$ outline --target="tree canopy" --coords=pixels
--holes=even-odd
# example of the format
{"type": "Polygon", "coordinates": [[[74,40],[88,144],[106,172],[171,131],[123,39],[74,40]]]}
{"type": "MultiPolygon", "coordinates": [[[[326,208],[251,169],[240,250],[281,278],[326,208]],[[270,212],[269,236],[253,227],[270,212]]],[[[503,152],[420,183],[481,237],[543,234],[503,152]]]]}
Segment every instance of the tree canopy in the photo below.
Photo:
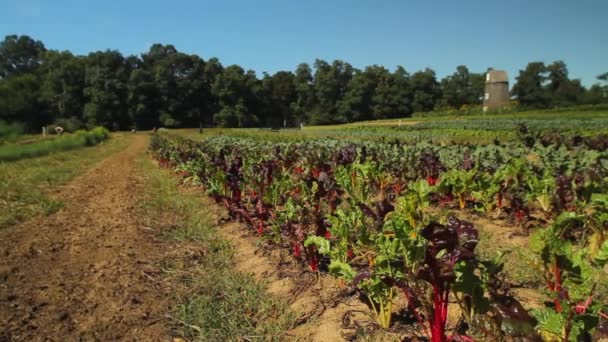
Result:
{"type": "MultiPolygon", "coordinates": [[[[435,71],[429,68],[411,73],[401,66],[391,70],[379,65],[371,65],[360,70],[343,60],[327,61],[318,58],[312,65],[301,63],[292,71],[287,70],[261,76],[238,65],[223,66],[217,58],[205,59],[178,51],[173,45],[153,44],[148,51],[138,56],[125,56],[115,50],[95,51],[81,57],[68,51],[47,50],[43,43],[24,35],[8,35],[0,44],[0,121],[23,123],[29,130],[38,130],[43,125],[58,124],[70,129],[100,125],[113,129],[149,129],[153,127],[198,127],[214,125],[224,127],[265,127],[296,126],[302,122],[313,124],[344,123],[354,121],[406,117],[413,113],[448,107],[454,108],[481,104],[485,82],[484,73],[471,72],[465,65],[458,66],[453,74],[438,80],[435,71]]],[[[512,93],[522,106],[541,108],[572,105],[585,103],[596,104],[608,102],[608,72],[597,76],[599,83],[585,89],[578,80],[569,78],[568,68],[562,60],[546,65],[542,62],[532,62],[519,72],[512,93]]]]}

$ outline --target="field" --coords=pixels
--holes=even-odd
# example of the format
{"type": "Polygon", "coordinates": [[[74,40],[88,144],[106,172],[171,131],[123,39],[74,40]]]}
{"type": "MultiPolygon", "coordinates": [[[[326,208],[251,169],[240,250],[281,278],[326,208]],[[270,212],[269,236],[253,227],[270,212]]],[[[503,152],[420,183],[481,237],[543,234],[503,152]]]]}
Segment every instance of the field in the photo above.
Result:
{"type": "Polygon", "coordinates": [[[0,327],[0,340],[34,340],[42,334],[49,339],[198,341],[307,340],[403,341],[600,340],[608,335],[608,111],[572,112],[546,111],[483,116],[478,115],[423,117],[281,130],[205,128],[202,135],[195,129],[169,130],[157,133],[114,134],[100,145],[16,161],[0,162],[2,214],[0,228],[0,327]]]}
{"type": "Polygon", "coordinates": [[[378,326],[388,329],[409,317],[419,330],[412,335],[429,337],[434,341],[443,341],[448,335],[465,334],[479,340],[523,337],[537,334],[545,339],[583,337],[591,328],[589,321],[605,316],[608,291],[606,222],[608,189],[607,118],[605,113],[593,112],[571,117],[563,113],[528,113],[491,117],[423,118],[277,131],[253,130],[207,130],[201,143],[193,130],[155,136],[151,146],[161,164],[179,173],[184,183],[202,187],[215,202],[227,208],[231,218],[247,225],[267,248],[282,250],[311,271],[336,277],[346,293],[356,290],[370,308],[378,326]],[[448,321],[448,311],[457,311],[456,320],[448,321]]]}

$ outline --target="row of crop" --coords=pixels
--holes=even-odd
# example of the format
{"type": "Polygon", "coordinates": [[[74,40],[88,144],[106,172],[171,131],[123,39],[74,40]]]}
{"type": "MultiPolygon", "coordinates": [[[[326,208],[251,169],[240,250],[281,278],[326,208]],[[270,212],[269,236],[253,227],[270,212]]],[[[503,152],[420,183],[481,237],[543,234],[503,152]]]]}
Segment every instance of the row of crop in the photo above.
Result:
{"type": "Polygon", "coordinates": [[[102,127],[97,127],[90,131],[78,131],[72,134],[67,134],[53,139],[27,144],[11,144],[0,146],[0,161],[13,161],[27,158],[43,156],[55,152],[69,150],[86,146],[93,146],[107,139],[110,135],[108,130],[102,127]]]}
{"type": "Polygon", "coordinates": [[[604,114],[608,109],[608,105],[604,104],[588,105],[583,105],[559,108],[545,109],[537,109],[530,112],[530,108],[526,108],[518,105],[517,101],[512,101],[506,106],[501,108],[491,109],[484,112],[482,105],[472,106],[468,106],[466,105],[459,109],[453,108],[440,108],[430,112],[419,112],[413,113],[412,117],[419,118],[431,118],[471,116],[478,116],[482,115],[491,116],[496,116],[516,114],[523,114],[528,115],[532,114],[548,116],[552,114],[569,113],[576,114],[597,112],[604,114]]]}
{"type": "Polygon", "coordinates": [[[185,181],[203,185],[211,196],[228,208],[232,216],[245,222],[262,236],[290,249],[296,258],[306,261],[313,271],[325,270],[341,278],[367,295],[381,326],[388,327],[391,321],[393,299],[399,294],[407,299],[409,311],[415,316],[423,331],[434,341],[444,341],[446,337],[447,304],[450,297],[458,301],[469,329],[452,332],[452,339],[467,340],[466,335],[485,339],[501,336],[528,336],[534,333],[532,320],[508,291],[508,285],[500,276],[500,261],[480,261],[476,256],[477,232],[472,225],[449,215],[434,216],[432,207],[456,204],[456,208],[487,213],[501,211],[520,222],[528,219],[537,196],[546,193],[550,198],[544,214],[557,221],[547,229],[535,241],[538,254],[531,259],[546,275],[547,289],[555,303],[553,307],[534,312],[539,332],[561,336],[581,336],[602,324],[600,318],[608,308],[593,299],[599,269],[608,261],[606,203],[598,193],[605,192],[606,169],[600,160],[606,156],[596,151],[581,150],[576,155],[561,147],[550,151],[544,146],[524,147],[401,146],[382,144],[357,145],[329,140],[298,143],[267,143],[244,139],[214,138],[201,143],[160,134],[153,139],[152,149],[162,164],[173,167],[185,177],[185,181]],[[539,187],[534,196],[525,196],[539,180],[550,188],[539,187]],[[544,156],[541,160],[529,157],[535,151],[544,156]],[[539,167],[551,168],[556,176],[539,167]],[[586,282],[576,282],[583,276],[586,282]],[[555,241],[563,241],[557,248],[555,241]]]}

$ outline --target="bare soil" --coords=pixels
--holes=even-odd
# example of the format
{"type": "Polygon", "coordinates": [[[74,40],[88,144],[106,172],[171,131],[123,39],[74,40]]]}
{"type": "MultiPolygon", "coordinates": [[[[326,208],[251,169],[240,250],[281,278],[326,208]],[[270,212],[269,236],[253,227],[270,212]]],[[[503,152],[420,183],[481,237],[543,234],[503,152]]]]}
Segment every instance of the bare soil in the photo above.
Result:
{"type": "MultiPolygon", "coordinates": [[[[256,243],[257,237],[245,226],[236,222],[230,222],[219,227],[218,232],[234,246],[236,267],[240,271],[250,273],[258,279],[266,282],[269,293],[290,303],[290,309],[298,315],[298,326],[286,334],[291,340],[306,341],[337,341],[352,340],[358,328],[367,327],[373,329],[375,324],[372,310],[366,305],[351,291],[331,277],[310,272],[284,251],[276,248],[268,248],[263,244],[256,243]]],[[[208,207],[215,208],[216,212],[223,212],[220,208],[206,198],[208,207]]]]}
{"type": "Polygon", "coordinates": [[[151,276],[163,254],[163,242],[155,239],[152,233],[142,229],[141,220],[137,215],[136,204],[143,185],[137,167],[136,158],[145,153],[148,139],[141,135],[136,135],[126,150],[110,156],[60,190],[56,196],[65,202],[64,209],[50,216],[40,216],[21,224],[0,231],[0,341],[108,341],[112,340],[135,341],[169,341],[164,320],[170,304],[171,293],[151,276]]]}

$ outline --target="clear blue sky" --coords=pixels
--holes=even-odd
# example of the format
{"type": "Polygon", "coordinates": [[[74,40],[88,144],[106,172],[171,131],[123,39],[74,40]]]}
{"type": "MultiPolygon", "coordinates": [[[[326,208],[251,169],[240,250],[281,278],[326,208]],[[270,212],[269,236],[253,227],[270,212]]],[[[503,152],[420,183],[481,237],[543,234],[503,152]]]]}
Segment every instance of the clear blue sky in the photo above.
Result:
{"type": "Polygon", "coordinates": [[[43,41],[47,48],[71,51],[80,55],[97,50],[116,49],[125,54],[141,54],[153,43],[173,44],[180,51],[199,55],[205,59],[217,56],[224,65],[237,64],[260,73],[264,71],[294,70],[297,64],[303,62],[313,63],[316,57],[327,60],[342,59],[359,68],[373,64],[383,65],[391,69],[400,64],[411,72],[427,67],[433,68],[440,77],[452,73],[458,64],[465,64],[473,71],[482,72],[489,66],[507,70],[512,81],[519,70],[531,61],[551,62],[560,58],[568,64],[571,78],[580,78],[586,86],[596,82],[594,77],[608,70],[608,0],[460,0],[427,1],[387,0],[241,0],[191,1],[127,0],[0,0],[0,34],[26,34],[43,41]]]}

